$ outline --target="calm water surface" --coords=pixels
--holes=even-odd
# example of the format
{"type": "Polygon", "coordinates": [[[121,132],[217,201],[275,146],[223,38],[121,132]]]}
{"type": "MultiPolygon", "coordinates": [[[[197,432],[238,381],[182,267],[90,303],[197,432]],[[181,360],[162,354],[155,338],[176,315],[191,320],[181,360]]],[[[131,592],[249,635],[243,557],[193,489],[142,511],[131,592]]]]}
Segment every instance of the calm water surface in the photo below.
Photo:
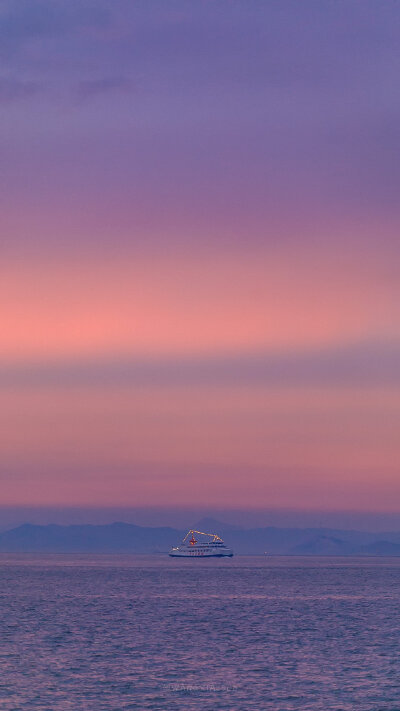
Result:
{"type": "Polygon", "coordinates": [[[400,559],[239,557],[228,560],[186,560],[138,556],[10,556],[0,555],[0,710],[94,711],[127,709],[171,711],[259,711],[266,710],[339,711],[400,711],[400,559]]]}

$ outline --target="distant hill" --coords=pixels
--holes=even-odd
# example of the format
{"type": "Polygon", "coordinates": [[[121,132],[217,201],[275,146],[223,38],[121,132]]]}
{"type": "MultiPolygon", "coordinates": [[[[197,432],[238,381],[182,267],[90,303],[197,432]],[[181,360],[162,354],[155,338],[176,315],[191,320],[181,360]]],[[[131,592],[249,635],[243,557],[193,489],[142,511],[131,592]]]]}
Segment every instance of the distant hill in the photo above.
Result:
{"type": "Polygon", "coordinates": [[[382,540],[378,540],[365,546],[362,551],[363,554],[370,555],[396,556],[400,556],[400,543],[395,543],[390,541],[382,540]]]}
{"type": "Polygon", "coordinates": [[[354,544],[336,537],[321,534],[323,535],[315,535],[290,549],[292,554],[303,555],[349,555],[354,553],[357,549],[354,544]]]}
{"type": "Polygon", "coordinates": [[[142,553],[165,552],[182,538],[183,532],[167,527],[152,528],[123,523],[115,523],[106,525],[39,525],[25,524],[11,530],[0,533],[0,552],[69,552],[142,553]]]}
{"type": "MultiPolygon", "coordinates": [[[[41,525],[25,524],[13,529],[0,532],[0,552],[87,553],[166,553],[173,546],[181,541],[186,532],[170,527],[146,527],[123,523],[115,523],[106,525],[41,525]]],[[[400,533],[377,534],[354,531],[317,528],[283,528],[271,527],[252,529],[243,529],[211,519],[202,519],[193,528],[221,535],[237,554],[264,554],[307,555],[400,555],[400,533]]]]}
{"type": "Polygon", "coordinates": [[[194,529],[204,532],[209,533],[216,533],[219,535],[223,533],[228,532],[235,530],[243,530],[242,527],[232,524],[220,521],[210,517],[203,518],[194,525],[194,529]]]}

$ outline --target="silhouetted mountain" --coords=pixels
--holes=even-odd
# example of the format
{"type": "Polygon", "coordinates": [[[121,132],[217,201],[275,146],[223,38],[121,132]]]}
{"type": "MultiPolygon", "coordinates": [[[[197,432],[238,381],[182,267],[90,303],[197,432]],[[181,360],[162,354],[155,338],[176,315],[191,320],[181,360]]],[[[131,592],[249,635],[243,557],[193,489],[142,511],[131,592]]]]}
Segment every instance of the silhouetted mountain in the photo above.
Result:
{"type": "Polygon", "coordinates": [[[375,534],[366,533],[355,531],[341,531],[333,529],[324,529],[312,528],[308,529],[267,527],[247,530],[231,530],[226,533],[226,540],[236,553],[271,554],[297,554],[301,555],[316,554],[322,555],[343,554],[349,554],[359,551],[361,547],[369,544],[378,538],[375,534]]]}
{"type": "Polygon", "coordinates": [[[240,526],[220,521],[210,517],[204,517],[194,525],[194,529],[204,532],[209,533],[217,533],[217,535],[221,535],[225,532],[229,532],[235,530],[243,530],[240,526]]]}
{"type": "Polygon", "coordinates": [[[142,553],[165,552],[182,537],[183,533],[169,527],[151,528],[122,523],[115,523],[106,525],[73,525],[65,526],[52,524],[45,526],[26,524],[0,534],[0,551],[13,552],[73,552],[142,553]]]}
{"type": "Polygon", "coordinates": [[[355,551],[355,545],[336,537],[324,535],[318,535],[293,547],[290,552],[296,555],[352,555],[355,551]]]}
{"type": "Polygon", "coordinates": [[[362,553],[367,555],[400,556],[400,543],[396,543],[384,540],[378,540],[368,545],[363,547],[362,553]]]}
{"type": "MultiPolygon", "coordinates": [[[[165,553],[173,546],[181,541],[186,532],[169,527],[146,527],[123,523],[115,523],[104,525],[39,525],[25,524],[11,530],[0,532],[0,552],[23,552],[108,553],[165,553]]],[[[246,530],[224,524],[212,519],[203,519],[196,524],[196,529],[221,535],[236,554],[263,554],[310,555],[400,555],[400,534],[394,533],[380,534],[312,528],[307,529],[270,527],[246,530]]]]}

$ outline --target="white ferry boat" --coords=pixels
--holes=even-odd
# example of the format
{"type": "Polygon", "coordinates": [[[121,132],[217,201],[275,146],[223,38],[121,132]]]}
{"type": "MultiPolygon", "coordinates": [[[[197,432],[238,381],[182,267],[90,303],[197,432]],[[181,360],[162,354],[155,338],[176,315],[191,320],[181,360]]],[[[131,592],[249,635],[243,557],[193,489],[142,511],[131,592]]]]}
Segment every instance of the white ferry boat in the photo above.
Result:
{"type": "Polygon", "coordinates": [[[221,538],[215,534],[208,534],[190,529],[180,545],[171,549],[169,555],[173,557],[233,557],[233,550],[227,547],[221,538]],[[204,538],[198,540],[195,538],[195,534],[204,538]]]}

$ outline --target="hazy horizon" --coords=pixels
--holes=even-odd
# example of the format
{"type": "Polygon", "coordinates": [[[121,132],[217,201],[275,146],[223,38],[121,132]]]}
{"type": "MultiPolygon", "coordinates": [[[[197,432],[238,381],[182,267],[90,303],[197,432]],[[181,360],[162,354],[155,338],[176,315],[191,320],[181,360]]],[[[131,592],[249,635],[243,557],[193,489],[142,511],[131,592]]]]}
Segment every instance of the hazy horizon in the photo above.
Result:
{"type": "Polygon", "coordinates": [[[292,528],[328,528],[377,532],[400,531],[400,513],[388,512],[323,511],[272,509],[268,510],[220,509],[211,507],[182,509],[176,508],[90,507],[9,507],[0,506],[0,531],[27,523],[43,525],[56,523],[61,525],[106,524],[121,522],[151,527],[166,526],[179,529],[192,527],[203,518],[214,519],[224,524],[237,526],[245,529],[267,527],[292,528]]]}

